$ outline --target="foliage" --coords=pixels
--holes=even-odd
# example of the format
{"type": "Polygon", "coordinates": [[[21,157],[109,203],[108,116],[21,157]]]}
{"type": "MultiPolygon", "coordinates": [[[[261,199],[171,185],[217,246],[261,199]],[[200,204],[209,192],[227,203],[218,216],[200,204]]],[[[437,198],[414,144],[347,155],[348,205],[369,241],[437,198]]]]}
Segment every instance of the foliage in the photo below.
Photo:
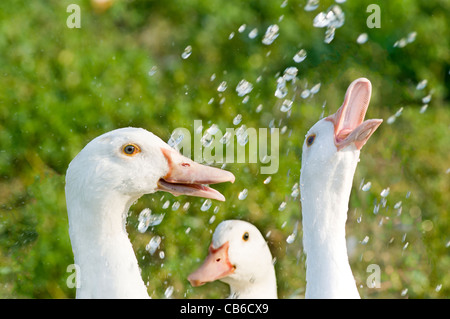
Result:
{"type": "Polygon", "coordinates": [[[323,43],[325,30],[312,27],[314,17],[335,3],[329,0],[320,1],[319,9],[309,12],[304,10],[305,0],[243,1],[231,0],[117,1],[105,12],[96,12],[89,1],[0,1],[0,165],[0,298],[73,298],[75,291],[66,287],[67,267],[72,261],[64,194],[64,175],[69,162],[90,139],[112,129],[125,126],[145,127],[167,141],[175,128],[184,127],[192,132],[194,120],[201,120],[205,129],[216,123],[224,133],[238,113],[242,115],[242,124],[255,128],[280,127],[280,166],[268,184],[262,183],[268,176],[259,173],[260,164],[227,164],[226,168],[237,176],[236,183],[216,186],[228,199],[223,203],[214,203],[206,212],[199,210],[204,200],[160,194],[144,196],[131,209],[127,228],[152,297],[163,298],[168,287],[173,286],[173,298],[224,298],[228,291],[226,285],[218,282],[193,289],[185,279],[205,256],[214,227],[224,219],[244,219],[255,223],[267,238],[274,257],[280,298],[304,297],[305,273],[299,197],[291,196],[292,189],[299,179],[301,148],[306,130],[324,114],[331,114],[339,107],[349,83],[358,77],[367,77],[372,81],[373,93],[367,118],[381,118],[385,121],[363,149],[355,177],[348,217],[347,236],[353,245],[350,261],[363,298],[448,298],[450,294],[450,246],[449,163],[450,79],[449,22],[450,2],[443,0],[380,1],[381,28],[369,29],[366,24],[368,1],[350,1],[339,4],[345,14],[345,22],[331,43],[323,43]],[[278,78],[290,65],[299,68],[296,83],[288,83],[288,98],[295,101],[289,114],[279,111],[282,100],[274,96],[278,78]],[[143,234],[137,232],[137,215],[145,207],[165,214],[163,222],[143,234]],[[67,7],[70,3],[79,3],[82,12],[80,30],[66,27],[67,7]],[[369,289],[366,283],[368,264],[381,266],[381,288],[369,289]],[[235,92],[235,88],[243,78],[254,85],[247,102],[235,92]],[[268,46],[261,42],[267,28],[273,24],[280,26],[279,36],[268,46]],[[159,250],[152,256],[144,248],[154,235],[163,237],[159,250]],[[394,47],[394,43],[412,32],[417,32],[416,40],[403,47],[394,47]],[[319,92],[303,98],[300,93],[318,83],[322,84],[319,92]],[[293,56],[301,49],[307,50],[307,58],[301,63],[293,62],[293,56]],[[373,208],[381,202],[380,192],[389,187],[390,193],[377,213],[373,208]],[[297,221],[300,228],[293,244],[285,241],[294,230],[297,221]],[[361,33],[367,33],[368,41],[361,45],[355,41],[361,33]],[[181,55],[187,46],[192,46],[192,54],[184,60],[181,55]],[[238,194],[245,188],[249,190],[247,198],[239,201],[238,194]],[[430,94],[432,98],[424,112],[422,99],[430,94]],[[216,90],[222,80],[228,83],[224,93],[216,90]],[[373,184],[369,191],[362,191],[360,186],[369,181],[373,184]],[[426,78],[428,85],[423,89],[417,89],[417,84],[426,78]],[[386,121],[395,113],[399,113],[391,125],[386,121]],[[255,28],[259,33],[251,39],[248,33],[255,28]]]}

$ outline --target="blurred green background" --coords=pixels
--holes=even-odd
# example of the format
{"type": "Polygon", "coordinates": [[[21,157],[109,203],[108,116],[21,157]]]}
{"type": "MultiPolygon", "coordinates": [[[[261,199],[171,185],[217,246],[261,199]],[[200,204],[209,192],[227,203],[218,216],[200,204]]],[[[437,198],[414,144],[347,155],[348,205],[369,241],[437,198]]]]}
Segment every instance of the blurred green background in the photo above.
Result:
{"type": "Polygon", "coordinates": [[[303,298],[305,286],[305,258],[302,247],[301,212],[295,184],[299,181],[301,149],[305,133],[322,115],[334,113],[341,104],[347,87],[357,77],[368,77],[373,85],[372,99],[366,118],[381,118],[385,120],[363,149],[354,180],[347,225],[351,264],[362,298],[448,298],[450,294],[450,133],[450,2],[446,0],[348,1],[338,4],[346,16],[344,25],[336,30],[334,39],[328,44],[324,42],[325,29],[313,27],[313,19],[336,2],[322,0],[314,11],[305,11],[306,0],[241,1],[237,0],[146,1],[117,0],[107,9],[98,8],[88,0],[0,1],[0,298],[73,298],[76,290],[67,288],[67,266],[73,263],[64,194],[64,175],[69,162],[92,138],[115,128],[133,126],[147,128],[167,142],[174,128],[183,127],[193,131],[194,120],[202,120],[205,130],[214,123],[224,132],[227,127],[280,127],[280,168],[267,184],[267,175],[260,174],[260,164],[229,164],[225,167],[237,176],[236,183],[215,186],[228,198],[224,203],[215,202],[206,212],[201,210],[204,199],[158,193],[142,197],[131,209],[127,227],[151,298],[226,298],[229,288],[220,281],[193,289],[186,279],[206,255],[213,229],[224,219],[243,219],[254,223],[264,235],[270,232],[268,243],[275,259],[279,298],[303,298]],[[298,67],[297,80],[287,84],[288,98],[294,101],[290,113],[280,112],[282,100],[276,97],[277,78],[290,66],[298,67]],[[162,223],[142,234],[137,231],[138,215],[145,208],[165,215],[162,223]],[[366,7],[376,2],[381,8],[381,28],[368,28],[366,7]],[[367,266],[375,263],[381,268],[381,288],[367,288],[367,266]],[[65,11],[72,2],[81,7],[81,28],[67,28],[66,21],[71,13],[65,11]],[[269,46],[261,43],[267,28],[274,24],[279,25],[279,35],[269,46]],[[243,78],[254,86],[246,99],[237,95],[236,86],[243,78]],[[156,235],[163,237],[159,248],[152,256],[144,247],[156,235]],[[285,242],[298,221],[298,232],[292,244],[285,242]],[[293,58],[303,48],[307,58],[298,64],[293,58]],[[314,95],[304,91],[319,83],[321,89],[314,95]],[[225,80],[228,88],[222,93],[216,89],[225,80]],[[241,201],[237,195],[248,188],[248,196],[241,201]],[[193,50],[185,60],[182,54],[189,45],[193,50]],[[242,114],[242,123],[233,126],[233,119],[242,114]],[[383,202],[380,192],[388,188],[390,192],[383,202]],[[366,42],[356,40],[364,32],[368,38],[366,42]],[[369,182],[373,185],[366,192],[360,188],[369,182]]]}

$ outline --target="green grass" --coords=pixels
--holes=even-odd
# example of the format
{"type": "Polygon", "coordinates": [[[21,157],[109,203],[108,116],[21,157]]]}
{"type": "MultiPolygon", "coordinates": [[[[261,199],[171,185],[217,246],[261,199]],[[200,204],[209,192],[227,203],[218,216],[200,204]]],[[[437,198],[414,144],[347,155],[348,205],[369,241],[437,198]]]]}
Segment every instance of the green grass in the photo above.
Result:
{"type": "Polygon", "coordinates": [[[303,11],[306,1],[289,0],[284,8],[281,1],[118,1],[105,13],[94,13],[89,1],[66,1],[0,2],[0,298],[73,298],[76,292],[66,286],[67,266],[73,262],[64,197],[64,174],[71,159],[94,137],[118,127],[133,126],[146,128],[167,141],[175,128],[182,127],[193,130],[194,120],[202,120],[205,129],[215,123],[224,132],[237,114],[242,114],[242,124],[256,128],[273,126],[288,129],[280,137],[280,168],[269,184],[262,183],[268,176],[259,173],[260,164],[228,164],[226,168],[237,176],[236,183],[216,186],[228,199],[223,203],[214,202],[209,211],[201,212],[202,199],[159,194],[143,196],[132,208],[127,228],[152,298],[163,298],[167,287],[174,286],[173,298],[225,298],[228,292],[227,285],[217,282],[193,289],[186,279],[206,255],[212,232],[221,220],[235,218],[251,221],[265,234],[270,231],[269,244],[274,257],[280,298],[304,297],[305,273],[299,198],[291,197],[292,186],[299,181],[301,148],[306,130],[318,120],[322,112],[331,114],[341,105],[347,86],[358,77],[364,76],[372,80],[373,92],[367,118],[384,118],[384,122],[364,147],[354,180],[347,225],[347,236],[356,242],[350,261],[362,298],[448,298],[450,294],[450,252],[449,149],[450,97],[449,4],[446,0],[381,2],[381,29],[368,29],[366,8],[371,1],[351,1],[341,4],[346,20],[330,44],[323,43],[324,30],[312,27],[314,17],[334,2],[322,0],[318,9],[312,12],[303,11]],[[274,96],[277,77],[290,65],[300,69],[295,84],[289,83],[289,99],[295,98],[290,116],[279,111],[281,101],[274,96]],[[137,215],[146,207],[165,215],[162,223],[143,234],[137,232],[137,215]],[[66,8],[72,2],[81,6],[81,29],[68,29],[66,8]],[[366,284],[369,264],[378,264],[381,270],[381,289],[369,289],[366,284]],[[268,47],[260,42],[270,24],[279,24],[280,36],[268,47]],[[246,104],[234,89],[242,78],[252,83],[253,89],[246,104]],[[161,247],[153,256],[144,247],[155,234],[162,237],[161,247]],[[403,48],[394,48],[393,43],[413,31],[417,32],[416,40],[403,48]],[[305,87],[309,88],[321,82],[320,92],[305,99],[299,96],[305,87]],[[374,204],[381,201],[380,192],[389,187],[386,206],[374,214],[374,204]],[[298,65],[291,59],[303,47],[308,53],[307,59],[298,65]],[[292,245],[285,242],[298,220],[299,232],[292,245]],[[404,112],[391,125],[385,121],[402,107],[404,112]],[[433,96],[426,111],[421,113],[422,97],[433,96]],[[356,44],[357,35],[365,32],[369,37],[368,43],[356,44]],[[192,46],[192,56],[183,60],[180,55],[188,45],[192,46]],[[362,179],[373,184],[368,192],[360,190],[362,179]],[[416,84],[425,78],[429,82],[423,90],[416,90],[416,84]],[[227,81],[228,89],[222,93],[216,90],[222,81],[227,81]],[[250,192],[242,202],[237,196],[246,187],[250,192]],[[256,27],[258,31],[256,38],[250,39],[247,34],[256,27]],[[177,200],[181,205],[176,211],[171,208],[177,200]],[[401,201],[401,214],[393,206],[401,201]],[[187,201],[191,204],[187,211],[181,209],[187,201]],[[242,34],[237,30],[244,23],[246,27],[242,34]],[[286,208],[279,212],[281,202],[286,202],[286,208]],[[161,208],[168,199],[170,208],[161,208]],[[154,65],[157,73],[148,75],[154,65]],[[367,244],[360,244],[367,235],[367,244]],[[262,104],[262,112],[255,111],[262,104]]]}

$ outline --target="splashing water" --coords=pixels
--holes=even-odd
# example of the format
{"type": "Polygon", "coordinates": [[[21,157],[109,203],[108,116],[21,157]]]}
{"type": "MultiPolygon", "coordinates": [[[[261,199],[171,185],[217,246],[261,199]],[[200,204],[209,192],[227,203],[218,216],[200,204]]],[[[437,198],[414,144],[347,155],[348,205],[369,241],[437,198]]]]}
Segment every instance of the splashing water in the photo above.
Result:
{"type": "Polygon", "coordinates": [[[262,40],[262,43],[266,45],[269,45],[273,43],[275,39],[279,36],[279,26],[275,24],[273,24],[268,27],[264,36],[262,40]]]}
{"type": "Polygon", "coordinates": [[[319,0],[308,0],[308,1],[304,8],[305,11],[313,11],[318,8],[319,4],[319,0]]]}
{"type": "Polygon", "coordinates": [[[184,50],[182,54],[181,55],[182,59],[186,59],[189,58],[192,53],[192,46],[188,45],[184,50]]]}
{"type": "Polygon", "coordinates": [[[233,125],[238,125],[242,120],[242,116],[241,114],[237,114],[234,118],[233,121],[233,125]]]}
{"type": "Polygon", "coordinates": [[[144,233],[147,229],[149,226],[149,225],[148,221],[151,214],[151,210],[148,208],[146,208],[140,212],[138,219],[139,221],[138,227],[138,231],[142,233],[144,233]]]}
{"type": "Polygon", "coordinates": [[[240,200],[244,200],[247,196],[248,195],[248,191],[247,189],[243,189],[238,195],[238,199],[240,200]]]}
{"type": "Polygon", "coordinates": [[[380,194],[380,196],[384,198],[388,196],[390,191],[390,189],[388,186],[387,188],[382,190],[380,194]]]}
{"type": "Polygon", "coordinates": [[[328,44],[334,39],[336,29],[342,27],[345,22],[345,15],[339,5],[334,5],[327,9],[327,13],[321,12],[314,18],[313,22],[313,26],[319,28],[327,28],[325,35],[324,42],[328,44]]]}
{"type": "Polygon", "coordinates": [[[284,70],[284,74],[283,76],[284,80],[289,81],[293,80],[296,76],[298,72],[298,69],[295,67],[289,67],[284,70]]]}
{"type": "Polygon", "coordinates": [[[211,206],[212,205],[212,201],[210,199],[206,199],[203,203],[200,209],[202,210],[200,211],[207,211],[211,206]]]}
{"type": "Polygon", "coordinates": [[[296,63],[300,63],[305,60],[307,56],[307,52],[303,49],[302,49],[296,53],[293,58],[293,59],[296,63]]]}
{"type": "Polygon", "coordinates": [[[367,33],[363,33],[359,35],[356,41],[359,44],[363,44],[367,42],[368,40],[368,35],[367,33]]]}
{"type": "Polygon", "coordinates": [[[174,287],[173,286],[169,286],[169,288],[168,286],[164,293],[165,298],[169,299],[169,297],[170,299],[174,291],[174,287]]]}
{"type": "Polygon", "coordinates": [[[227,83],[226,81],[222,81],[219,85],[217,89],[218,92],[224,92],[227,88],[227,83]]]}
{"type": "Polygon", "coordinates": [[[372,185],[371,182],[367,182],[367,183],[363,185],[361,189],[363,190],[361,191],[367,192],[365,191],[369,191],[372,185]]]}
{"type": "Polygon", "coordinates": [[[258,32],[257,28],[252,29],[249,33],[248,36],[250,39],[254,39],[258,34],[258,32]]]}
{"type": "Polygon", "coordinates": [[[248,94],[252,91],[253,87],[253,85],[249,82],[244,79],[242,79],[238,84],[236,88],[236,92],[238,93],[238,96],[242,97],[248,94]]]}
{"type": "Polygon", "coordinates": [[[421,90],[425,88],[427,85],[428,81],[425,79],[421,81],[417,84],[416,88],[417,90],[421,90]]]}
{"type": "Polygon", "coordinates": [[[287,112],[292,108],[293,102],[293,101],[285,99],[282,104],[280,108],[280,111],[283,112],[287,112]]]}
{"type": "Polygon", "coordinates": [[[145,249],[152,255],[153,255],[160,245],[161,241],[161,237],[157,235],[153,237],[152,237],[148,244],[146,245],[145,249]]]}

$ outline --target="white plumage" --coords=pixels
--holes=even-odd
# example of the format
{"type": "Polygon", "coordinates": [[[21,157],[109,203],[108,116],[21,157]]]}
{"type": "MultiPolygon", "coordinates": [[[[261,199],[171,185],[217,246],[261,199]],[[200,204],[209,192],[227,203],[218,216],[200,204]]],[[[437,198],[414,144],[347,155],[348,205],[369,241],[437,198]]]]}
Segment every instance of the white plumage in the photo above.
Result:
{"type": "Polygon", "coordinates": [[[276,277],[271,254],[267,244],[264,238],[256,227],[250,223],[239,220],[227,220],[220,223],[217,227],[213,235],[212,242],[209,248],[209,254],[202,265],[188,277],[189,280],[193,286],[198,286],[211,281],[220,280],[226,283],[230,286],[230,298],[242,299],[277,298],[277,290],[276,277]]]}
{"type": "Polygon", "coordinates": [[[369,80],[361,78],[351,83],[348,89],[342,106],[336,113],[317,122],[307,133],[303,147],[300,182],[303,225],[303,243],[306,256],[306,298],[360,298],[350,266],[346,247],[345,226],[349,201],[354,173],[359,160],[360,150],[383,120],[375,119],[364,121],[364,117],[368,107],[371,94],[371,84],[369,80]]]}
{"type": "Polygon", "coordinates": [[[157,136],[143,129],[135,128],[123,128],[106,133],[92,140],[70,163],[66,176],[66,199],[69,221],[69,232],[75,260],[80,272],[77,293],[77,298],[148,298],[147,289],[141,277],[139,267],[125,227],[127,214],[132,203],[144,194],[154,193],[159,190],[171,192],[175,195],[185,194],[221,200],[225,200],[222,194],[204,185],[234,180],[233,174],[216,168],[200,165],[183,156],[171,148],[157,136]]]}

